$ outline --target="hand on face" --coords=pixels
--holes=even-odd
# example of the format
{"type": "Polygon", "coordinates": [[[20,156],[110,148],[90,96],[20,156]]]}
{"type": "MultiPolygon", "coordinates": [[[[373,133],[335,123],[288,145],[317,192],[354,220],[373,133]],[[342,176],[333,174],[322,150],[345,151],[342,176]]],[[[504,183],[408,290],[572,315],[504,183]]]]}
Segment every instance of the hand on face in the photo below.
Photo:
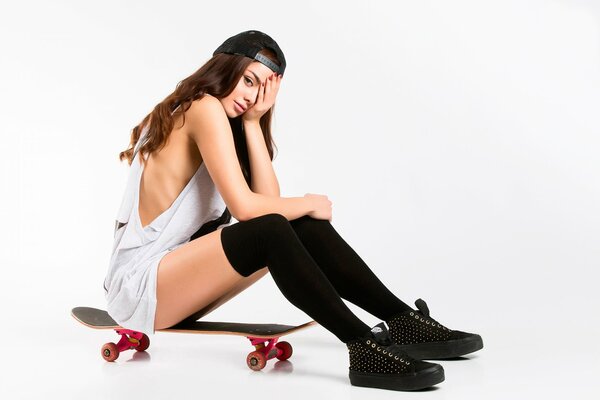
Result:
{"type": "Polygon", "coordinates": [[[273,105],[281,83],[282,76],[274,72],[266,81],[262,83],[258,90],[258,94],[255,103],[246,110],[242,117],[243,121],[258,121],[273,105]]]}

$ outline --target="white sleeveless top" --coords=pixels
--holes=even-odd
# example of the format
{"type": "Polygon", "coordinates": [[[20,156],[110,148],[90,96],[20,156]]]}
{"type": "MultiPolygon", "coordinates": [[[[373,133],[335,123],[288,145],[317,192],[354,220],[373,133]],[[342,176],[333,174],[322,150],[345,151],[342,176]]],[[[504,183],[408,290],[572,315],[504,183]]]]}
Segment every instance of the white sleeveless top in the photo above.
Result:
{"type": "Polygon", "coordinates": [[[143,229],[138,212],[139,202],[139,190],[143,167],[140,162],[138,151],[147,132],[148,123],[144,128],[134,149],[134,154],[124,195],[117,217],[114,235],[114,244],[107,274],[104,281],[105,296],[109,315],[122,327],[154,335],[154,321],[156,306],[156,278],[158,265],[163,256],[172,250],[190,241],[192,235],[209,222],[218,226],[210,231],[225,226],[231,225],[231,216],[228,222],[223,214],[226,207],[203,162],[185,187],[169,208],[164,211],[143,229]]]}

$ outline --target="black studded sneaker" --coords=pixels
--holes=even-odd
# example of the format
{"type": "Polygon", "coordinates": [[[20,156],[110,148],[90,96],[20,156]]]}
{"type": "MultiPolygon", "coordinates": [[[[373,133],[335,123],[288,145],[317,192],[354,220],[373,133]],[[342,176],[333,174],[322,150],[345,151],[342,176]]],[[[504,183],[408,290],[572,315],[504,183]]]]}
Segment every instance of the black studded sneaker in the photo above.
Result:
{"type": "Polygon", "coordinates": [[[385,321],[388,325],[391,338],[398,345],[400,349],[406,352],[416,359],[440,359],[456,357],[477,351],[483,348],[483,342],[480,335],[456,330],[449,329],[438,322],[430,316],[428,308],[424,300],[419,299],[414,302],[419,310],[411,310],[396,314],[385,321]]]}
{"type": "Polygon", "coordinates": [[[441,365],[424,361],[416,360],[400,349],[393,343],[383,322],[371,329],[364,337],[352,340],[346,343],[349,353],[350,366],[348,371],[351,385],[405,391],[416,390],[426,388],[442,382],[445,378],[444,371],[441,365]]]}

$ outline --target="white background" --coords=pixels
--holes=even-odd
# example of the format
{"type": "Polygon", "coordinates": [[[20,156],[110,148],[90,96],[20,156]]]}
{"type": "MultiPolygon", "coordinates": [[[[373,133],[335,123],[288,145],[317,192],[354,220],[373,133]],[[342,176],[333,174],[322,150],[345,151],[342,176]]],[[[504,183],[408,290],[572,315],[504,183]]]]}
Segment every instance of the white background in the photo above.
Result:
{"type": "MultiPolygon", "coordinates": [[[[102,284],[108,265],[114,222],[129,169],[118,161],[118,153],[128,147],[130,130],[183,80],[210,58],[213,50],[227,38],[249,28],[269,33],[283,49],[288,64],[277,101],[273,132],[278,150],[273,163],[285,198],[309,193],[327,194],[333,203],[333,225],[393,292],[412,307],[418,297],[427,301],[433,317],[450,328],[480,333],[485,349],[459,360],[442,361],[447,379],[433,390],[403,396],[446,398],[592,397],[598,387],[598,268],[600,264],[600,137],[600,7],[596,1],[330,1],[277,2],[121,1],[53,1],[3,2],[0,8],[0,198],[2,287],[0,294],[3,347],[2,398],[75,398],[197,396],[241,396],[257,390],[267,398],[337,395],[356,399],[368,394],[384,398],[400,395],[390,391],[352,387],[347,379],[347,348],[320,326],[290,337],[296,352],[293,358],[257,373],[246,368],[243,358],[252,348],[239,337],[157,333],[146,355],[124,353],[116,363],[105,363],[98,354],[102,343],[117,339],[116,334],[84,328],[69,316],[73,306],[105,307],[102,284]]],[[[269,275],[210,315],[205,320],[300,323],[310,318],[286,301],[269,275]]],[[[349,303],[350,308],[371,327],[380,320],[349,303]]]]}

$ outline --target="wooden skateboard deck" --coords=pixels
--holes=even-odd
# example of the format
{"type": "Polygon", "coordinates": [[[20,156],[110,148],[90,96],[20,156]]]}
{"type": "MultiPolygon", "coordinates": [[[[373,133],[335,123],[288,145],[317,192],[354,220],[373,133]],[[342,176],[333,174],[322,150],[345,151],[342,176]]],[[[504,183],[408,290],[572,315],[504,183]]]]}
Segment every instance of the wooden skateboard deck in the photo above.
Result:
{"type": "MultiPolygon", "coordinates": [[[[258,323],[246,323],[203,321],[184,321],[169,328],[156,330],[156,332],[190,333],[199,334],[220,334],[244,336],[248,338],[256,349],[247,356],[247,365],[254,370],[260,370],[265,367],[268,360],[276,357],[280,360],[288,359],[292,354],[292,347],[287,341],[278,342],[278,338],[317,324],[316,320],[299,325],[293,325],[258,323]]],[[[102,356],[107,361],[115,361],[122,351],[130,350],[145,351],[149,346],[149,339],[146,334],[121,327],[115,322],[105,310],[88,307],[76,307],[72,309],[71,314],[77,321],[86,326],[97,329],[114,329],[121,337],[120,343],[106,343],[102,348],[102,356]]]]}

